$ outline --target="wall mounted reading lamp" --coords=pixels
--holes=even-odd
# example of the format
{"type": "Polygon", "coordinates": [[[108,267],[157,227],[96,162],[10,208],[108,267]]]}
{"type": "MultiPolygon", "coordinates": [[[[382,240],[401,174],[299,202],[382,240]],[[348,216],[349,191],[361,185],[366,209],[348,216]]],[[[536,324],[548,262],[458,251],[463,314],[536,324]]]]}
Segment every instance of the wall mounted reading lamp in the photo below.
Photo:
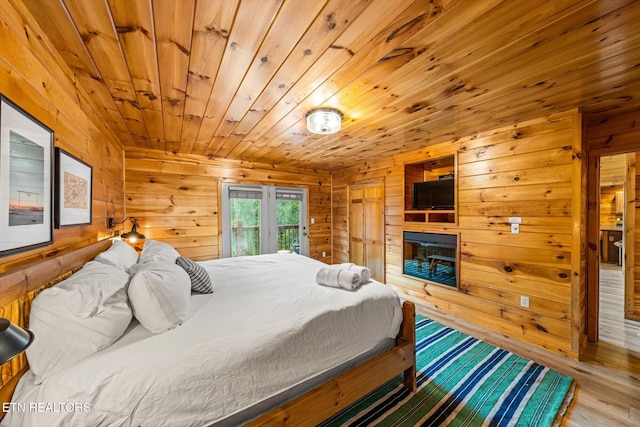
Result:
{"type": "Polygon", "coordinates": [[[132,228],[130,232],[126,232],[121,235],[121,238],[129,240],[132,244],[138,240],[144,240],[145,236],[137,231],[137,220],[133,217],[127,217],[121,221],[117,223],[111,216],[108,220],[108,228],[113,229],[116,225],[124,223],[128,218],[132,223],[132,228]]]}
{"type": "Polygon", "coordinates": [[[15,325],[5,318],[0,318],[0,365],[1,365],[9,361],[27,349],[34,339],[34,334],[30,331],[15,325]]]}

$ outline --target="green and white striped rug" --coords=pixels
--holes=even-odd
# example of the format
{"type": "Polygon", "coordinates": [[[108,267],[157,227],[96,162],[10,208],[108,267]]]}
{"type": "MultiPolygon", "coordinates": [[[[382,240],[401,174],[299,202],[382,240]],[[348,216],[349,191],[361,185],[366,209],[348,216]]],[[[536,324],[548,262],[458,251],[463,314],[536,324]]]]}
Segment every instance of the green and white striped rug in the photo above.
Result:
{"type": "Polygon", "coordinates": [[[420,316],[416,316],[418,391],[413,395],[404,387],[400,376],[366,396],[320,425],[324,427],[343,426],[535,426],[552,426],[559,412],[565,410],[573,392],[573,379],[533,362],[420,316]]]}

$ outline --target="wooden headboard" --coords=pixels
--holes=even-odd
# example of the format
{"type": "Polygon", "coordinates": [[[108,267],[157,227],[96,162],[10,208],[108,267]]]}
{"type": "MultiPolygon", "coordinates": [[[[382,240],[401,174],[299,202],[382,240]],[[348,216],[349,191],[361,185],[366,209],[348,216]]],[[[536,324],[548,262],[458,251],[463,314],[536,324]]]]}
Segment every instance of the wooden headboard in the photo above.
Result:
{"type": "MultiPolygon", "coordinates": [[[[0,277],[0,316],[8,319],[15,324],[28,328],[28,321],[31,304],[36,295],[45,289],[56,284],[65,279],[111,245],[111,240],[102,240],[71,252],[14,270],[3,273],[0,277]]],[[[0,389],[0,403],[9,402],[19,379],[28,369],[26,357],[24,353],[1,366],[0,389]]],[[[0,420],[5,414],[0,413],[0,420]]]]}

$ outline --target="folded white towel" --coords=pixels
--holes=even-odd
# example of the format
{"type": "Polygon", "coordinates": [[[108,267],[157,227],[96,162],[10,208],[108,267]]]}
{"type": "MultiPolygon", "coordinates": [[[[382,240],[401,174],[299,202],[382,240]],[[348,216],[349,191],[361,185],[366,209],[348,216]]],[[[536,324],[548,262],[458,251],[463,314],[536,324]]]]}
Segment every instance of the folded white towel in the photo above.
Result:
{"type": "Polygon", "coordinates": [[[367,267],[356,265],[353,263],[343,263],[338,266],[348,271],[355,272],[359,274],[361,279],[361,286],[367,283],[370,281],[371,275],[370,271],[367,267]]]}
{"type": "Polygon", "coordinates": [[[361,279],[359,274],[355,272],[349,271],[338,266],[324,266],[317,272],[316,279],[318,284],[336,288],[341,288],[354,291],[360,287],[361,283],[361,279]]]}

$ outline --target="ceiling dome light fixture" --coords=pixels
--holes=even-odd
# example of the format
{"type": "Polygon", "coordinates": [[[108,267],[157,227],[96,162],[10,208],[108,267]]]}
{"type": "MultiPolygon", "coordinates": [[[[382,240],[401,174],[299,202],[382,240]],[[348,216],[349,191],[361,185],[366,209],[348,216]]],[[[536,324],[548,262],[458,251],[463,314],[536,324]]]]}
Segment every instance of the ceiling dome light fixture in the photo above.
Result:
{"type": "Polygon", "coordinates": [[[316,108],[310,111],[306,114],[307,127],[310,132],[317,134],[332,134],[338,132],[341,128],[341,122],[343,118],[343,114],[339,110],[334,108],[320,107],[321,108],[316,108]]]}

